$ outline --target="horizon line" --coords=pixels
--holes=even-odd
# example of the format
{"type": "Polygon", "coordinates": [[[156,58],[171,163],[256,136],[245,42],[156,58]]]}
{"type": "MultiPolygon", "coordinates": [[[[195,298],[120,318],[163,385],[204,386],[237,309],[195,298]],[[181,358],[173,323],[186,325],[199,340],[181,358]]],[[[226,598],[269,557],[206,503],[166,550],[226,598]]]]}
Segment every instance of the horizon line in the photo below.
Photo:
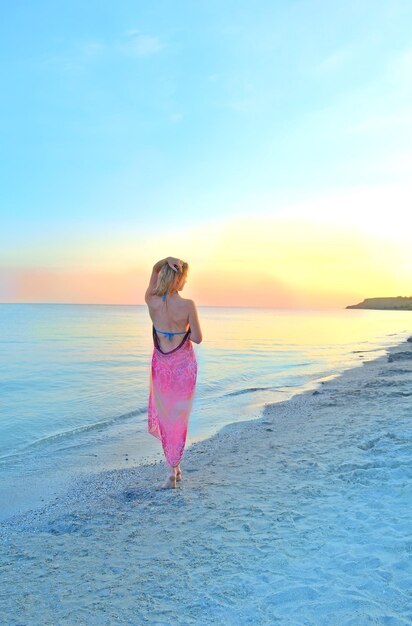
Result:
{"type": "MultiPolygon", "coordinates": [[[[133,304],[127,303],[87,303],[65,302],[0,302],[0,305],[4,304],[7,305],[34,305],[71,306],[128,306],[132,307],[137,306],[147,306],[146,302],[143,304],[137,303],[133,304]]],[[[260,306],[236,305],[210,305],[196,304],[200,307],[221,308],[247,308],[270,309],[288,310],[291,309],[298,310],[319,309],[319,307],[300,307],[260,306]]],[[[321,308],[321,310],[336,309],[343,310],[347,307],[334,306],[336,307],[321,308]]]]}

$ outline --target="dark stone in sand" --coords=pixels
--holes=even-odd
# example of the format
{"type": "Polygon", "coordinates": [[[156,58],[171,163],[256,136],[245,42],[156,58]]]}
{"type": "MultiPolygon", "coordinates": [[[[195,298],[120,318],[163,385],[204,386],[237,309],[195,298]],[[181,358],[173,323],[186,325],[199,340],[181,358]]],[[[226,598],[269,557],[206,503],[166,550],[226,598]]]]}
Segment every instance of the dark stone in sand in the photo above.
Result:
{"type": "Polygon", "coordinates": [[[61,517],[52,521],[47,524],[46,529],[50,534],[56,535],[79,532],[82,528],[82,520],[78,516],[69,514],[61,517]]]}
{"type": "Polygon", "coordinates": [[[137,487],[126,490],[120,494],[119,498],[125,502],[132,502],[141,499],[149,499],[152,495],[151,490],[148,488],[137,487]]]}
{"type": "Polygon", "coordinates": [[[402,360],[412,359],[412,352],[398,352],[388,356],[388,362],[390,362],[402,360]]]}
{"type": "Polygon", "coordinates": [[[311,394],[314,395],[318,395],[321,393],[317,390],[316,390],[311,394]]]}

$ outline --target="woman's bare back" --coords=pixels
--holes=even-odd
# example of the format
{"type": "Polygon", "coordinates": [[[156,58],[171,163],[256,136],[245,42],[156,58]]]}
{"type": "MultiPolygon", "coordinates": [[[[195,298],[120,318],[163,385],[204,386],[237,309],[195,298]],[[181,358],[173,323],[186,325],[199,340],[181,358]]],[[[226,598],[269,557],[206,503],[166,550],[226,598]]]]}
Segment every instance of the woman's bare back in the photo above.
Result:
{"type": "Polygon", "coordinates": [[[167,352],[178,347],[184,334],[190,329],[190,341],[201,344],[202,334],[196,306],[193,300],[182,298],[178,292],[183,288],[186,282],[186,275],[188,269],[188,264],[174,257],[168,257],[157,262],[153,267],[148,287],[145,294],[145,299],[154,328],[170,335],[166,335],[156,332],[160,350],[167,352]],[[181,271],[186,272],[180,275],[171,275],[169,267],[176,272],[181,271]],[[158,290],[159,280],[162,287],[158,290]],[[159,290],[162,295],[157,295],[159,290]],[[182,333],[174,335],[172,333],[182,333]]]}
{"type": "MultiPolygon", "coordinates": [[[[190,325],[191,332],[190,339],[194,342],[199,344],[202,340],[202,334],[195,304],[192,300],[183,298],[177,294],[171,294],[167,296],[167,305],[160,296],[152,295],[146,300],[148,307],[150,316],[154,326],[157,331],[186,333],[190,325]]],[[[172,350],[180,344],[185,334],[178,334],[171,337],[157,333],[159,344],[162,351],[167,352],[172,350]]]]}

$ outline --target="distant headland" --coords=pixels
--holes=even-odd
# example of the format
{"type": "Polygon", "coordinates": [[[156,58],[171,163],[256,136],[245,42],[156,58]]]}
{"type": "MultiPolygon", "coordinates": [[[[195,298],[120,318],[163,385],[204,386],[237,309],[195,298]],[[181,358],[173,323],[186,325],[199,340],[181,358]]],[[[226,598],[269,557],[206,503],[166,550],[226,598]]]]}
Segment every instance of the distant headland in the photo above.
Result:
{"type": "Polygon", "coordinates": [[[349,309],[369,309],[392,310],[412,310],[412,297],[407,297],[399,296],[397,297],[390,297],[370,298],[364,299],[364,301],[360,303],[353,305],[349,305],[344,308],[349,309]]]}

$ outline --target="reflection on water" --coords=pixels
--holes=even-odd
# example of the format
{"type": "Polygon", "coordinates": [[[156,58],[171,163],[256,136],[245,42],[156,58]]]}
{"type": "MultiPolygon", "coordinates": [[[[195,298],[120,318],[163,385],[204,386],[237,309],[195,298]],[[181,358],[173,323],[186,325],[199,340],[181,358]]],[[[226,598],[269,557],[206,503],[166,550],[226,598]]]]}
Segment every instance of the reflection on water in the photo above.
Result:
{"type": "MultiPolygon", "coordinates": [[[[144,423],[149,370],[152,348],[151,323],[146,306],[46,305],[0,305],[1,350],[0,355],[0,381],[2,393],[0,412],[0,457],[47,437],[130,416],[137,422],[144,423]]],[[[357,362],[376,357],[385,346],[395,343],[411,330],[410,313],[397,311],[337,310],[329,311],[207,307],[198,307],[205,341],[201,345],[193,344],[200,365],[195,406],[200,416],[193,415],[192,432],[204,432],[215,423],[237,420],[236,409],[244,420],[250,406],[257,407],[285,390],[300,387],[315,376],[348,367],[357,362]],[[246,397],[254,393],[253,401],[246,397]],[[233,404],[236,396],[240,403],[233,404]]]]}

